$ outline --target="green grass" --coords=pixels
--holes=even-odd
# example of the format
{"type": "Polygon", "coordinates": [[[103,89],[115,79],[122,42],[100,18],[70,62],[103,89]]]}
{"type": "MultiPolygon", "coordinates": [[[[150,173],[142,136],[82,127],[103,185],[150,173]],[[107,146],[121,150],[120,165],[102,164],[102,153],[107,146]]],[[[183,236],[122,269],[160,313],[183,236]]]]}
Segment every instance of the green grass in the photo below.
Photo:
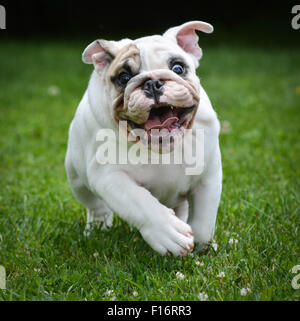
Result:
{"type": "Polygon", "coordinates": [[[26,42],[1,41],[0,48],[0,264],[5,266],[7,275],[7,291],[0,291],[0,300],[109,300],[106,290],[113,290],[117,300],[198,300],[199,292],[205,292],[210,300],[300,300],[300,290],[294,290],[291,285],[292,277],[291,268],[300,263],[299,210],[300,95],[296,95],[296,87],[300,85],[300,49],[272,47],[247,47],[236,45],[221,45],[204,48],[204,56],[198,71],[203,85],[209,95],[223,125],[220,141],[223,161],[224,178],[222,199],[219,210],[215,240],[218,245],[217,252],[211,247],[204,255],[198,252],[184,258],[160,257],[144,242],[139,233],[117,218],[111,230],[107,232],[94,231],[89,239],[84,238],[85,210],[73,197],[67,182],[63,163],[66,147],[68,126],[86,86],[92,68],[81,63],[81,52],[87,42],[56,42],[52,41],[26,42]],[[185,274],[183,281],[176,279],[176,271],[185,274]],[[239,292],[243,288],[250,288],[251,292],[244,296],[239,292]],[[59,87],[59,92],[51,95],[51,86],[59,87]],[[230,245],[230,238],[238,239],[238,243],[230,245]],[[221,272],[225,273],[224,279],[216,276],[221,272]],[[197,261],[203,262],[203,266],[196,265],[197,261]],[[139,294],[133,297],[133,291],[139,294]]]}

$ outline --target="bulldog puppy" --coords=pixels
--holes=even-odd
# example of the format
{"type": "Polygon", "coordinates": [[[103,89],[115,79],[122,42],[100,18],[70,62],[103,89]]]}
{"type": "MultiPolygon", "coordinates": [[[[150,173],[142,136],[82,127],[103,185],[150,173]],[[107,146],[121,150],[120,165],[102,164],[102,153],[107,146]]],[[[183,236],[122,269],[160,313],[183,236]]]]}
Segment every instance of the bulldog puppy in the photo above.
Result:
{"type": "MultiPolygon", "coordinates": [[[[183,256],[193,249],[195,241],[204,246],[212,239],[214,233],[216,217],[220,199],[222,180],[221,157],[219,147],[219,122],[208,97],[201,85],[195,71],[202,54],[195,29],[209,34],[214,30],[210,24],[199,21],[193,21],[167,30],[164,34],[145,37],[134,40],[126,39],[119,41],[96,40],[85,49],[82,56],[83,62],[95,65],[87,89],[79,105],[69,130],[68,147],[65,162],[68,179],[75,197],[87,208],[87,232],[93,222],[102,223],[102,227],[106,228],[112,225],[113,213],[138,229],[146,242],[156,251],[163,255],[171,253],[177,256],[183,256]],[[185,129],[195,128],[204,130],[204,169],[200,175],[185,175],[186,164],[99,164],[96,155],[99,142],[96,138],[100,129],[109,128],[119,135],[119,123],[122,119],[128,121],[127,134],[134,129],[144,130],[149,142],[153,138],[152,129],[160,130],[170,136],[183,135],[185,129]]],[[[170,152],[176,147],[176,140],[173,140],[170,152]]]]}

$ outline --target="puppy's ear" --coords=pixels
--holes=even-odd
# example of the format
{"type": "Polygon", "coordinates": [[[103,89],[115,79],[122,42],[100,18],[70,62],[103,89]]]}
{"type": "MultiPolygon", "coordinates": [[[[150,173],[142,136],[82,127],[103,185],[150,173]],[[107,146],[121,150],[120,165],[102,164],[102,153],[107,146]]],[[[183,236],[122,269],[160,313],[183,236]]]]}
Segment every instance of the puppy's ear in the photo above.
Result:
{"type": "Polygon", "coordinates": [[[84,63],[89,64],[94,64],[95,69],[97,72],[101,72],[114,58],[116,54],[118,49],[114,43],[113,41],[101,40],[96,40],[87,46],[82,55],[82,59],[84,63]]]}
{"type": "Polygon", "coordinates": [[[166,31],[163,36],[174,39],[176,40],[178,45],[185,51],[193,56],[198,60],[202,57],[202,51],[198,44],[198,37],[195,30],[198,30],[207,33],[213,33],[213,26],[207,23],[200,21],[191,21],[176,27],[171,28],[166,31]]]}

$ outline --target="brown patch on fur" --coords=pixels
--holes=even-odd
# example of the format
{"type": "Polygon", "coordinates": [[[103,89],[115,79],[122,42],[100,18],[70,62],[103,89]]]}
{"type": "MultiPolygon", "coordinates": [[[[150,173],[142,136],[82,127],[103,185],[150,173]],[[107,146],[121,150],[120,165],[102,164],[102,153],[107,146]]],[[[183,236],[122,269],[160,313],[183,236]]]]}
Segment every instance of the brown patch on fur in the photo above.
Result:
{"type": "Polygon", "coordinates": [[[120,50],[115,57],[108,69],[106,75],[107,79],[111,79],[111,77],[115,77],[116,76],[121,72],[123,68],[125,63],[130,67],[133,75],[137,74],[140,68],[141,61],[140,60],[140,53],[138,48],[133,44],[129,44],[120,49],[120,50]]]}

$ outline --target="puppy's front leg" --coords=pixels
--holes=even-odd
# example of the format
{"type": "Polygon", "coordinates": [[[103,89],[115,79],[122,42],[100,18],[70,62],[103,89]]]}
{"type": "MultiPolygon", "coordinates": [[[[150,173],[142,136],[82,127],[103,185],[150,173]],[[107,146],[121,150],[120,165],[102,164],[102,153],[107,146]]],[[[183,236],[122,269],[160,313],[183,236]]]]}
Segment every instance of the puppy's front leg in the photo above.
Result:
{"type": "Polygon", "coordinates": [[[117,213],[124,220],[138,228],[146,242],[156,251],[164,255],[170,252],[175,255],[186,255],[193,247],[193,235],[191,227],[176,217],[173,210],[168,208],[160,203],[149,191],[139,185],[129,177],[127,173],[120,171],[116,171],[104,174],[102,172],[99,176],[94,172],[89,181],[94,193],[99,197],[104,200],[110,209],[117,213]]]}

